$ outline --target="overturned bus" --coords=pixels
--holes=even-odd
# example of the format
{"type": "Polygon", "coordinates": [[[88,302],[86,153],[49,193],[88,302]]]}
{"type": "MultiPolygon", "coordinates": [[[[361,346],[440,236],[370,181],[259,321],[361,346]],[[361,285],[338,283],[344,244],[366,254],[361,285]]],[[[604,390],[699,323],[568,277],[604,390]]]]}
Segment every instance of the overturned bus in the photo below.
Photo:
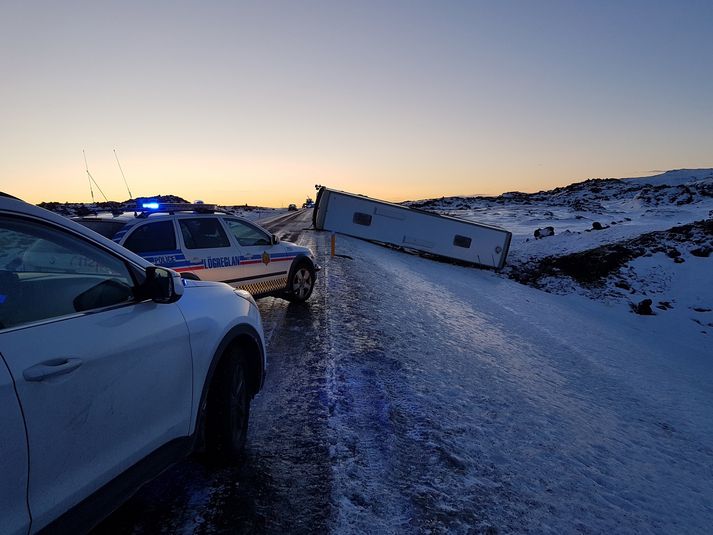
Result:
{"type": "Polygon", "coordinates": [[[370,198],[364,196],[320,187],[312,215],[314,227],[319,230],[326,230],[368,240],[392,245],[489,268],[500,269],[504,266],[512,236],[511,232],[501,228],[370,198]]]}

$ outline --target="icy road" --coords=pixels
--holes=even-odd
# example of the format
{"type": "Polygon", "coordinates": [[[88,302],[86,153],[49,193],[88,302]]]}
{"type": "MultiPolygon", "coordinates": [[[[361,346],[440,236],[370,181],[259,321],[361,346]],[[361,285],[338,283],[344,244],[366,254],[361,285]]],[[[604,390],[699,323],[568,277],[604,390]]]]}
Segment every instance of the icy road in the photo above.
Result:
{"type": "Polygon", "coordinates": [[[577,297],[549,295],[487,272],[438,263],[339,236],[337,252],[353,258],[328,258],[328,235],[307,230],[309,214],[300,211],[295,219],[280,221],[282,235],[315,248],[323,267],[315,294],[307,305],[291,305],[279,299],[261,299],[270,360],[266,386],[254,402],[245,464],[238,470],[209,471],[191,460],[181,463],[144,488],[97,529],[97,533],[603,533],[707,533],[713,524],[713,343],[695,330],[678,333],[658,329],[654,320],[577,297]]]}

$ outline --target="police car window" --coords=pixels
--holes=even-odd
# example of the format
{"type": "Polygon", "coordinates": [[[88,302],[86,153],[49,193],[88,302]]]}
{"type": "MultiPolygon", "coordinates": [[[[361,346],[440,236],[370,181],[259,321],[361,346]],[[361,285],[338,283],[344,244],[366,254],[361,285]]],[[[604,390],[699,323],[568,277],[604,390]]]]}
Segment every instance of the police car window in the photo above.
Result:
{"type": "Polygon", "coordinates": [[[230,246],[229,240],[217,218],[182,218],[178,220],[186,249],[222,248],[230,246]]]}
{"type": "Polygon", "coordinates": [[[0,217],[0,329],[117,304],[133,300],[133,280],[125,263],[99,247],[66,233],[48,226],[16,218],[0,217]]]}
{"type": "Polygon", "coordinates": [[[77,222],[107,238],[111,239],[125,226],[125,222],[119,221],[108,221],[97,219],[78,219],[77,222]]]}
{"type": "Polygon", "coordinates": [[[271,241],[269,235],[262,230],[245,222],[235,219],[224,218],[224,219],[231,233],[236,239],[241,246],[271,245],[271,241]]]}
{"type": "Polygon", "coordinates": [[[123,245],[128,249],[138,254],[142,253],[172,251],[176,250],[176,239],[172,220],[143,224],[132,231],[123,245]]]}

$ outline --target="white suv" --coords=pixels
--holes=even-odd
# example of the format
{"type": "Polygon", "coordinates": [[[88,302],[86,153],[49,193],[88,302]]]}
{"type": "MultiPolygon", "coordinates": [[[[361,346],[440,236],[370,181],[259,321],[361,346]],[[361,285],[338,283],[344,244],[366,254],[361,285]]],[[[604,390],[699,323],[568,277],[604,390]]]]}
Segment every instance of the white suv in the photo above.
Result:
{"type": "Polygon", "coordinates": [[[311,250],[288,242],[281,242],[277,237],[253,222],[229,213],[218,211],[214,205],[196,204],[163,204],[139,201],[136,212],[116,215],[109,214],[82,217],[75,220],[134,252],[153,264],[170,268],[193,280],[221,281],[248,291],[255,296],[278,295],[294,301],[305,301],[312,293],[318,268],[311,250]]]}
{"type": "Polygon", "coordinates": [[[0,531],[11,535],[42,530],[72,532],[87,530],[141,485],[176,460],[199,448],[210,459],[234,460],[245,444],[250,401],[262,386],[266,362],[264,337],[259,312],[251,295],[221,283],[186,280],[171,270],[158,268],[115,243],[74,222],[0,193],[0,531]]]}

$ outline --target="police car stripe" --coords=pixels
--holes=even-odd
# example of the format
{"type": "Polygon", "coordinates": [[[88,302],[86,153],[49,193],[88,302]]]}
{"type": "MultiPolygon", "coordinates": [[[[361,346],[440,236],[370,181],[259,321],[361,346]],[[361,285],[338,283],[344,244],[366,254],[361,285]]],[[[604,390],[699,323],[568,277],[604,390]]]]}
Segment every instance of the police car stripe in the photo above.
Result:
{"type": "MultiPolygon", "coordinates": [[[[218,266],[207,266],[213,258],[208,256],[201,264],[192,263],[186,259],[185,254],[180,250],[172,250],[168,251],[153,251],[140,253],[143,258],[152,263],[173,269],[180,272],[209,269],[223,269],[218,266]]],[[[233,267],[243,265],[256,265],[264,262],[263,254],[244,256],[237,257],[237,263],[227,267],[233,267]]],[[[281,262],[293,260],[297,256],[293,253],[275,253],[270,255],[270,262],[281,262]]],[[[274,274],[266,274],[265,276],[274,276],[274,274]]]]}
{"type": "MultiPolygon", "coordinates": [[[[261,263],[263,262],[263,258],[260,254],[256,256],[248,257],[240,257],[240,265],[247,265],[261,263]]],[[[270,262],[287,261],[291,260],[296,257],[295,255],[284,257],[278,257],[275,255],[270,255],[270,262]]]]}

